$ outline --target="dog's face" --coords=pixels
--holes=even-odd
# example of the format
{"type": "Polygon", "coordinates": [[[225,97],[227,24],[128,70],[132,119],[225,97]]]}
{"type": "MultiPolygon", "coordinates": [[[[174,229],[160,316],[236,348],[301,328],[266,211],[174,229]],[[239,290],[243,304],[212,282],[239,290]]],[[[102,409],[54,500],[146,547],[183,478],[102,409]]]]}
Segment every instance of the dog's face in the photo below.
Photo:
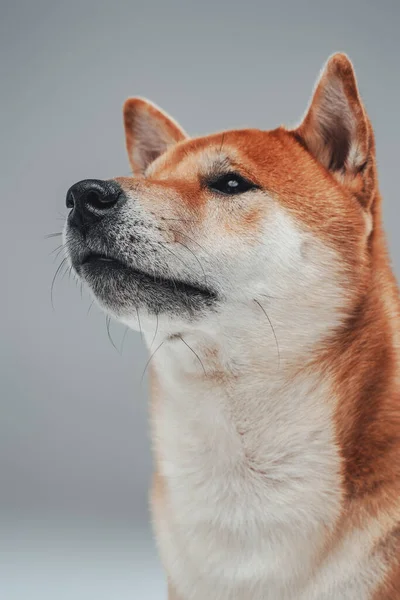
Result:
{"type": "Polygon", "coordinates": [[[217,322],[241,322],[248,309],[262,311],[273,306],[277,321],[305,327],[318,316],[331,326],[355,299],[368,270],[367,247],[372,225],[370,210],[374,173],[372,133],[359,98],[351,63],[342,55],[336,55],[329,62],[321,78],[308,112],[302,124],[295,130],[280,128],[272,131],[238,130],[190,140],[176,123],[151,103],[141,99],[127,100],[124,111],[128,151],[134,175],[105,182],[88,180],[71,187],[66,202],[71,209],[66,225],[65,236],[71,262],[77,274],[89,287],[100,304],[114,316],[132,326],[154,327],[154,321],[171,336],[186,327],[214,327],[217,322]]]}

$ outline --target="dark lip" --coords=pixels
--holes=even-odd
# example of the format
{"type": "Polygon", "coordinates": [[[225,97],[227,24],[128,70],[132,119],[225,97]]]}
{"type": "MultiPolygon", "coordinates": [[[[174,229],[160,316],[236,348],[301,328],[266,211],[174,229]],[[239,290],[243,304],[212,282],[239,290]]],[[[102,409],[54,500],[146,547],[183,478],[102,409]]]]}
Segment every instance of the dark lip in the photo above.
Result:
{"type": "Polygon", "coordinates": [[[197,284],[193,284],[183,281],[175,279],[170,279],[159,275],[155,276],[144,271],[135,268],[116,258],[98,253],[92,252],[84,257],[81,261],[80,266],[91,265],[95,268],[100,267],[112,266],[117,270],[122,270],[134,276],[139,282],[148,283],[157,286],[168,288],[172,291],[179,292],[189,295],[200,295],[214,301],[217,297],[217,293],[204,286],[197,284]]]}
{"type": "Polygon", "coordinates": [[[115,263],[119,264],[119,265],[127,267],[126,265],[119,260],[115,258],[100,254],[96,253],[91,253],[87,255],[86,255],[84,259],[81,261],[81,265],[85,265],[86,264],[102,262],[115,263]]]}

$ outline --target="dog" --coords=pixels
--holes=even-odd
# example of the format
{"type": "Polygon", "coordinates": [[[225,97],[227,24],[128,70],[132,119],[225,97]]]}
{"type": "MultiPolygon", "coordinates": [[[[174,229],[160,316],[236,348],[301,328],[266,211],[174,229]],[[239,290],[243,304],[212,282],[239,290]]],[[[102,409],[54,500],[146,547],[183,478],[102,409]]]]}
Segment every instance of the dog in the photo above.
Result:
{"type": "Polygon", "coordinates": [[[85,180],[72,186],[67,194],[68,215],[64,235],[71,266],[105,311],[120,322],[143,333],[150,354],[151,424],[155,469],[151,498],[155,535],[168,580],[170,600],[394,600],[400,597],[400,340],[398,288],[389,261],[382,221],[373,130],[360,96],[352,63],[345,54],[334,54],[322,71],[305,115],[298,126],[265,131],[254,129],[228,131],[191,139],[179,125],[156,105],[142,98],[129,98],[123,107],[126,142],[133,176],[106,180],[85,180]]]}

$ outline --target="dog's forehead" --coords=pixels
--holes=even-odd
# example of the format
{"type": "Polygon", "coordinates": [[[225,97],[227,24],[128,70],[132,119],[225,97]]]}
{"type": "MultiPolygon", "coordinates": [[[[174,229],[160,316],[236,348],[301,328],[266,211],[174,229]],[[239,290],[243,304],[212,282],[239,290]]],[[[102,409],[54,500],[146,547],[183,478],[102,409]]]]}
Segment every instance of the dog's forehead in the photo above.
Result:
{"type": "Polygon", "coordinates": [[[169,148],[166,153],[151,164],[145,176],[158,179],[177,178],[197,178],[199,174],[204,175],[216,170],[226,171],[231,167],[252,168],[256,170],[259,166],[260,159],[263,164],[268,160],[268,155],[276,157],[276,137],[269,132],[249,129],[223,132],[197,138],[185,140],[169,148]]]}

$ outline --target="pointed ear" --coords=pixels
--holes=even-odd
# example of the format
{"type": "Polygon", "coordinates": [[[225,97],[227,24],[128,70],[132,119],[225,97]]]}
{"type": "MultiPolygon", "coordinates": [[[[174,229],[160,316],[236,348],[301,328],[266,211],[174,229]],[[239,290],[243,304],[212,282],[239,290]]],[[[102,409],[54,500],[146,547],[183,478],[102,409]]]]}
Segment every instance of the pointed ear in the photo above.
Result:
{"type": "Polygon", "coordinates": [[[185,133],[175,121],[155,105],[149,101],[141,98],[130,98],[125,103],[123,109],[126,144],[130,163],[134,174],[138,175],[144,172],[148,165],[164,152],[171,145],[183,140],[187,137],[185,133]]]}
{"type": "Polygon", "coordinates": [[[302,123],[294,132],[296,136],[323,166],[330,171],[337,179],[353,188],[355,192],[362,188],[361,180],[368,173],[370,181],[372,173],[369,167],[374,158],[374,142],[372,129],[359,94],[354,70],[351,62],[345,54],[335,54],[328,61],[318,81],[310,106],[302,123]]]}

